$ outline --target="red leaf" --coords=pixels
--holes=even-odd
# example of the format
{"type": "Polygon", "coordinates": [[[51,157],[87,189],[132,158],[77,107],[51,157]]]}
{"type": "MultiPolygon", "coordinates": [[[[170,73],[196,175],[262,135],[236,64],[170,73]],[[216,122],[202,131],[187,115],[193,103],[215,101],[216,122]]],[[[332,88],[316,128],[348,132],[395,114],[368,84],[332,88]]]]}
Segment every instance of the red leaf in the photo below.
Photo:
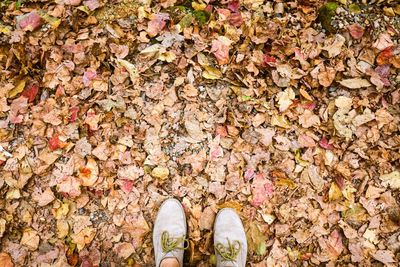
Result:
{"type": "Polygon", "coordinates": [[[234,0],[230,2],[229,1],[228,8],[229,9],[233,12],[238,12],[238,11],[240,7],[240,2],[238,0],[234,0]]]}
{"type": "Polygon", "coordinates": [[[29,13],[18,17],[17,20],[19,19],[19,25],[22,30],[27,31],[33,31],[39,27],[40,27],[42,23],[42,19],[41,18],[35,11],[29,13]]]}
{"type": "Polygon", "coordinates": [[[376,59],[378,65],[382,65],[390,63],[390,59],[394,56],[393,47],[389,47],[380,52],[376,59]]]}
{"type": "Polygon", "coordinates": [[[28,98],[28,102],[33,102],[37,95],[39,90],[39,88],[37,84],[31,84],[23,91],[22,96],[28,98]]]}
{"type": "Polygon", "coordinates": [[[242,25],[243,21],[243,20],[242,16],[240,12],[233,12],[235,13],[231,13],[231,14],[228,18],[229,23],[234,26],[236,27],[240,27],[242,25]]]}
{"type": "Polygon", "coordinates": [[[71,122],[75,122],[77,120],[79,109],[80,108],[76,106],[71,108],[70,109],[70,114],[71,112],[69,120],[71,122]]]}
{"type": "Polygon", "coordinates": [[[273,186],[272,182],[268,179],[266,179],[262,173],[258,173],[255,177],[251,186],[251,189],[253,197],[251,203],[253,206],[257,207],[263,204],[267,199],[272,197],[273,195],[273,186]]]}
{"type": "Polygon", "coordinates": [[[334,146],[333,148],[332,144],[329,144],[327,139],[324,136],[320,141],[320,143],[319,143],[321,147],[327,150],[333,150],[334,146]]]}
{"type": "Polygon", "coordinates": [[[357,40],[357,39],[361,39],[364,34],[364,28],[357,23],[350,25],[346,28],[348,29],[350,34],[353,38],[357,40]]]}
{"type": "Polygon", "coordinates": [[[222,125],[217,125],[216,128],[215,133],[216,135],[220,135],[223,138],[227,136],[228,135],[226,127],[222,125]]]}
{"type": "Polygon", "coordinates": [[[56,135],[52,137],[49,141],[49,146],[50,150],[53,150],[51,151],[64,147],[65,145],[65,143],[64,143],[60,140],[58,135],[56,135]]]}
{"type": "Polygon", "coordinates": [[[57,97],[55,98],[58,98],[65,95],[65,91],[63,86],[61,85],[59,85],[56,90],[55,96],[57,97]]]}
{"type": "Polygon", "coordinates": [[[264,54],[263,57],[264,64],[269,66],[274,67],[276,62],[276,59],[275,58],[270,56],[266,54],[264,54]]]}
{"type": "Polygon", "coordinates": [[[314,110],[316,107],[316,103],[314,102],[309,102],[305,103],[301,106],[303,106],[303,108],[310,110],[314,110]]]}
{"type": "Polygon", "coordinates": [[[121,181],[121,189],[126,193],[130,193],[132,191],[133,187],[133,181],[131,180],[123,179],[119,180],[121,181]]]}

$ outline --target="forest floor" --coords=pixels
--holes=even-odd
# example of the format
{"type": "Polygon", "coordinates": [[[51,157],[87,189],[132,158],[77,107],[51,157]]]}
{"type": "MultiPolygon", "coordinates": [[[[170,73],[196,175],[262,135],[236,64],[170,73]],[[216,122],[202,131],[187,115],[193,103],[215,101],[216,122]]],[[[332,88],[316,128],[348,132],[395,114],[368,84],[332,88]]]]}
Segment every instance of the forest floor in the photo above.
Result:
{"type": "Polygon", "coordinates": [[[400,5],[392,1],[358,1],[344,0],[329,3],[317,0],[271,1],[261,0],[202,0],[192,1],[170,0],[1,0],[0,8],[0,266],[152,266],[154,262],[150,232],[161,202],[170,196],[181,200],[187,214],[189,247],[185,254],[185,264],[192,266],[211,266],[216,262],[212,241],[214,216],[223,207],[236,208],[248,233],[248,266],[400,266],[400,5]]]}

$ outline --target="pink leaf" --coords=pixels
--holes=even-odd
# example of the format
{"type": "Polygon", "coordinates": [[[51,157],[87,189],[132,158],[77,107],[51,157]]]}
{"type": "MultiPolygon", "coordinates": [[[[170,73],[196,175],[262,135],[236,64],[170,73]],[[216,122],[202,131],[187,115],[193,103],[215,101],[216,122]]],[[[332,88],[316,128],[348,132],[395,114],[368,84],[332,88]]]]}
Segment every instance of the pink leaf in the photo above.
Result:
{"type": "Polygon", "coordinates": [[[100,8],[100,4],[98,0],[86,0],[85,2],[84,0],[84,5],[86,6],[92,11],[98,8],[99,6],[100,8]]]}
{"type": "Polygon", "coordinates": [[[310,110],[314,110],[316,107],[316,103],[314,102],[309,102],[305,103],[301,106],[303,106],[303,108],[310,110]]]}
{"type": "Polygon", "coordinates": [[[348,29],[350,34],[353,38],[357,40],[362,38],[364,34],[364,28],[357,23],[350,25],[346,28],[348,29]]]}
{"type": "Polygon", "coordinates": [[[328,253],[331,257],[331,259],[335,259],[339,257],[339,256],[342,252],[344,248],[341,235],[338,230],[334,230],[330,235],[328,238],[327,245],[327,251],[328,253]]]}
{"type": "Polygon", "coordinates": [[[83,77],[83,82],[86,87],[90,85],[90,82],[97,77],[96,71],[92,70],[87,70],[89,71],[85,71],[83,77]]]}
{"type": "Polygon", "coordinates": [[[273,186],[272,182],[268,179],[266,179],[262,173],[258,173],[255,177],[251,186],[251,189],[253,197],[251,203],[253,206],[257,207],[263,204],[265,201],[273,196],[273,186]]]}
{"type": "Polygon", "coordinates": [[[27,31],[33,31],[40,27],[42,24],[42,20],[40,16],[34,11],[30,12],[30,13],[23,15],[17,17],[17,21],[19,22],[19,26],[22,30],[27,31]]]}
{"type": "Polygon", "coordinates": [[[240,2],[238,0],[234,0],[230,2],[229,1],[228,8],[229,9],[233,12],[238,12],[238,11],[240,7],[240,2]]]}
{"type": "Polygon", "coordinates": [[[228,135],[226,127],[222,125],[217,125],[216,128],[215,133],[216,135],[220,135],[223,138],[227,136],[228,135]]]}
{"type": "Polygon", "coordinates": [[[302,147],[306,147],[311,148],[316,146],[316,144],[314,140],[309,136],[305,134],[300,134],[298,138],[298,142],[301,148],[302,147]]]}
{"type": "Polygon", "coordinates": [[[122,179],[120,179],[120,185],[122,190],[126,193],[130,193],[132,191],[134,183],[132,180],[122,179]]]}
{"type": "Polygon", "coordinates": [[[219,65],[223,65],[228,63],[229,61],[229,50],[230,40],[225,37],[221,36],[217,39],[212,41],[212,46],[211,51],[215,56],[216,57],[219,64],[219,65]]]}
{"type": "Polygon", "coordinates": [[[71,122],[75,122],[77,120],[79,109],[80,108],[76,106],[71,108],[70,109],[70,116],[69,121],[71,122]]]}
{"type": "Polygon", "coordinates": [[[158,34],[163,30],[166,25],[166,21],[169,19],[169,15],[166,13],[160,13],[153,15],[151,20],[148,24],[147,33],[152,37],[156,36],[158,34]]]}
{"type": "Polygon", "coordinates": [[[243,21],[243,20],[242,16],[240,12],[233,12],[228,18],[229,23],[234,26],[236,27],[240,27],[242,25],[243,21]]]}
{"type": "Polygon", "coordinates": [[[323,137],[320,141],[320,143],[319,143],[321,147],[327,150],[333,150],[333,148],[334,148],[332,144],[331,145],[325,137],[323,137]]]}
{"type": "Polygon", "coordinates": [[[244,179],[245,177],[246,181],[248,181],[252,179],[254,177],[255,173],[254,169],[249,168],[249,169],[246,170],[244,174],[244,179]]]}
{"type": "Polygon", "coordinates": [[[220,143],[220,137],[218,134],[211,142],[209,146],[210,148],[210,160],[213,161],[223,156],[223,150],[219,143],[220,143]]]}
{"type": "Polygon", "coordinates": [[[22,122],[23,120],[23,116],[18,114],[21,113],[28,105],[28,98],[22,96],[12,101],[10,108],[9,115],[9,119],[11,123],[17,124],[22,122]]]}

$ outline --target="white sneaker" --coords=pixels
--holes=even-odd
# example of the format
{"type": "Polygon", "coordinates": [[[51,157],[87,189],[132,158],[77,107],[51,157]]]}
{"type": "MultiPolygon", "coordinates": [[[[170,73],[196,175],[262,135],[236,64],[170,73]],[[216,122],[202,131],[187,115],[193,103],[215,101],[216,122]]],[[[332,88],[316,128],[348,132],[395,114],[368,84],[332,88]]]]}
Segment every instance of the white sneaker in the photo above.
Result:
{"type": "Polygon", "coordinates": [[[183,266],[183,261],[184,251],[186,244],[186,239],[187,227],[185,213],[183,207],[177,199],[171,198],[164,201],[159,210],[154,224],[153,235],[153,243],[155,255],[155,259],[156,267],[159,267],[162,260],[168,258],[176,258],[178,261],[181,267],[183,266]]]}
{"type": "Polygon", "coordinates": [[[240,218],[237,213],[233,209],[229,208],[224,208],[218,212],[215,220],[214,227],[214,244],[217,262],[216,267],[226,267],[230,266],[235,267],[246,267],[247,249],[247,241],[246,236],[243,225],[240,218]]]}

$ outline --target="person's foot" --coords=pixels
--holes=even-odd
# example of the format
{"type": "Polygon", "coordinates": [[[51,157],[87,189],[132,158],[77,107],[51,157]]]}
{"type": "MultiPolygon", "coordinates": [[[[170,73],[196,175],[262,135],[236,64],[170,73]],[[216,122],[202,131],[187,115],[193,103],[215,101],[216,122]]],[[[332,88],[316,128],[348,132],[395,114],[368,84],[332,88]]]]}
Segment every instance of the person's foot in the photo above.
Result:
{"type": "Polygon", "coordinates": [[[155,255],[155,259],[156,267],[160,267],[163,260],[171,259],[175,259],[179,262],[179,266],[183,267],[183,257],[186,244],[186,235],[187,229],[185,213],[182,206],[178,200],[171,198],[164,201],[159,210],[154,224],[153,233],[153,243],[155,255]]]}
{"type": "Polygon", "coordinates": [[[214,243],[216,255],[217,263],[216,267],[225,267],[229,266],[240,267],[246,267],[247,247],[247,241],[245,232],[240,218],[234,210],[230,208],[224,208],[218,212],[215,220],[214,227],[214,243]]]}

